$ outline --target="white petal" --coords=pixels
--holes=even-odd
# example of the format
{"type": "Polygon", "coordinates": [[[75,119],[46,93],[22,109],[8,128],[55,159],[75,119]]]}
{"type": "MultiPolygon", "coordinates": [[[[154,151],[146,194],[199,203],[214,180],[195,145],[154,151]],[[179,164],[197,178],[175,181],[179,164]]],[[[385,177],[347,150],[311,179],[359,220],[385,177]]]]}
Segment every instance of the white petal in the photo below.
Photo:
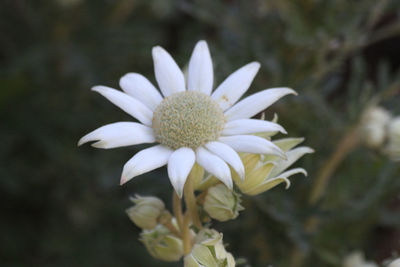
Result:
{"type": "Polygon", "coordinates": [[[237,120],[229,121],[225,124],[225,127],[222,133],[224,135],[230,135],[247,134],[265,132],[274,132],[279,131],[286,134],[285,129],[281,125],[269,121],[253,119],[241,119],[237,120]]]}
{"type": "Polygon", "coordinates": [[[233,184],[229,167],[228,166],[223,160],[214,154],[202,147],[199,147],[196,151],[196,159],[197,163],[201,166],[208,172],[215,176],[224,183],[227,187],[231,189],[233,188],[233,184]]]}
{"type": "Polygon", "coordinates": [[[229,146],[223,143],[219,142],[210,142],[205,145],[206,148],[226,162],[234,169],[241,178],[242,180],[244,179],[245,171],[242,161],[236,151],[235,151],[229,146]]]}
{"type": "Polygon", "coordinates": [[[193,52],[189,63],[188,70],[188,90],[193,90],[205,93],[205,94],[210,95],[212,90],[213,82],[213,68],[212,61],[207,43],[204,41],[199,41],[196,45],[193,52]]]}
{"type": "Polygon", "coordinates": [[[289,167],[305,154],[312,153],[314,152],[314,150],[308,147],[299,147],[286,152],[287,158],[286,160],[280,160],[276,161],[276,166],[272,171],[270,174],[270,178],[277,175],[288,168],[289,167]]]}
{"type": "Polygon", "coordinates": [[[228,121],[236,120],[238,119],[249,118],[264,110],[279,99],[284,96],[288,94],[296,94],[296,92],[289,88],[272,88],[274,89],[269,89],[261,91],[243,99],[231,108],[224,113],[228,121]]]}
{"type": "MultiPolygon", "coordinates": [[[[294,168],[280,174],[278,176],[267,180],[268,181],[272,179],[281,178],[288,178],[293,175],[296,174],[301,173],[305,176],[308,176],[307,171],[305,169],[301,168],[294,168]]],[[[286,186],[286,190],[290,185],[290,182],[289,185],[286,186]]]]}
{"type": "Polygon", "coordinates": [[[238,152],[241,152],[257,154],[265,154],[276,155],[286,159],[284,152],[277,146],[270,141],[263,138],[257,136],[247,135],[235,135],[233,136],[224,136],[219,138],[219,142],[220,141],[228,145],[238,152]]]}
{"type": "Polygon", "coordinates": [[[149,80],[142,75],[135,73],[128,73],[121,78],[119,83],[121,88],[128,94],[136,99],[140,101],[152,110],[154,111],[155,109],[163,99],[161,95],[158,91],[149,80]]]}
{"type": "Polygon", "coordinates": [[[246,194],[253,195],[257,195],[271,189],[275,187],[283,182],[286,184],[285,189],[287,189],[289,188],[291,183],[289,179],[287,177],[283,177],[279,176],[281,177],[277,177],[270,179],[265,180],[263,183],[257,186],[250,189],[251,190],[246,191],[246,194]]]}
{"type": "Polygon", "coordinates": [[[182,71],[168,52],[161,47],[157,46],[153,48],[152,53],[153,57],[155,74],[157,82],[161,91],[165,97],[177,92],[185,91],[185,80],[182,71]]]}
{"type": "Polygon", "coordinates": [[[118,122],[103,126],[89,133],[81,138],[78,143],[78,146],[91,141],[99,141],[91,145],[94,147],[106,149],[139,144],[146,143],[151,143],[155,142],[155,137],[154,137],[152,128],[146,126],[139,123],[131,122],[118,122]]]}
{"type": "Polygon", "coordinates": [[[124,166],[120,183],[121,185],[125,183],[134,177],[139,175],[150,171],[163,166],[167,164],[169,158],[173,151],[166,147],[161,145],[157,145],[143,150],[134,155],[124,166]]]}
{"type": "Polygon", "coordinates": [[[231,107],[235,103],[239,100],[242,95],[247,91],[259,69],[260,65],[258,62],[253,62],[248,64],[237,70],[225,79],[221,85],[215,90],[211,97],[216,101],[224,111],[231,107]]]}
{"type": "Polygon", "coordinates": [[[183,197],[182,196],[184,185],[189,174],[195,162],[195,154],[193,150],[189,148],[183,147],[173,152],[168,161],[168,174],[171,182],[175,190],[179,197],[183,197]]]}
{"type": "Polygon", "coordinates": [[[128,95],[120,91],[104,86],[96,86],[91,89],[97,92],[104,96],[111,102],[115,105],[141,122],[146,125],[152,125],[153,112],[147,107],[139,101],[128,95]]]}
{"type": "Polygon", "coordinates": [[[276,177],[266,179],[262,184],[262,185],[252,191],[251,195],[254,195],[270,189],[274,187],[282,182],[286,183],[285,189],[289,188],[291,184],[290,180],[288,178],[293,175],[300,173],[301,173],[305,176],[307,176],[307,171],[302,168],[294,168],[296,169],[292,169],[280,174],[276,177]]]}

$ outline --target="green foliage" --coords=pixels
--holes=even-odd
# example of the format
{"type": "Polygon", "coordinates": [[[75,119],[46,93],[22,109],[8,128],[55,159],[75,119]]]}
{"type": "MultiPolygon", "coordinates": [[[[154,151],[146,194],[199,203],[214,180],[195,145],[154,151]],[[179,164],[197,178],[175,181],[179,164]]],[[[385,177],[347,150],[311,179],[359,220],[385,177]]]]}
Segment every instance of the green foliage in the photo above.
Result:
{"type": "Polygon", "coordinates": [[[246,197],[242,203],[246,209],[237,220],[212,226],[224,233],[224,239],[233,255],[244,258],[252,266],[292,266],[292,250],[299,249],[305,256],[305,266],[340,266],[343,257],[355,249],[365,251],[367,258],[378,262],[400,251],[398,240],[400,235],[399,166],[380,154],[362,147],[349,154],[333,174],[325,195],[314,205],[308,205],[308,199],[319,169],[334,151],[348,128],[357,122],[367,103],[378,96],[393,114],[400,114],[399,96],[400,76],[400,2],[395,0],[380,1],[318,0],[295,1],[291,0],[138,0],[90,1],[76,0],[38,1],[17,0],[0,2],[0,89],[0,141],[0,187],[2,218],[0,222],[0,253],[2,266],[177,266],[152,259],[138,240],[139,233],[123,212],[129,205],[128,196],[134,194],[155,195],[169,202],[172,188],[163,169],[140,176],[122,188],[118,186],[122,166],[139,148],[102,151],[86,146],[77,150],[76,141],[86,133],[104,124],[131,119],[89,89],[94,85],[101,84],[117,87],[119,77],[128,72],[140,72],[154,81],[150,47],[160,45],[168,49],[182,68],[187,64],[193,46],[200,39],[207,40],[212,54],[217,85],[232,72],[246,63],[256,60],[262,65],[249,93],[276,86],[291,86],[300,95],[281,100],[266,112],[270,120],[274,112],[278,113],[280,122],[292,136],[305,136],[305,144],[317,151],[295,164],[309,171],[309,178],[293,177],[291,187],[287,192],[281,186],[256,197],[246,197]],[[321,224],[312,234],[303,227],[310,215],[319,218],[321,224]]]}

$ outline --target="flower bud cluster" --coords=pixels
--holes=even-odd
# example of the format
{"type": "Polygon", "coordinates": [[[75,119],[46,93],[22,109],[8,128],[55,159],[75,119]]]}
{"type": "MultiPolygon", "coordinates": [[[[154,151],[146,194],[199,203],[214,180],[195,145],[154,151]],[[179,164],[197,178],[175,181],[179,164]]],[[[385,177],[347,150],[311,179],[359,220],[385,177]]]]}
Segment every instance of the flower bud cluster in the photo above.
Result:
{"type": "MultiPolygon", "coordinates": [[[[271,141],[284,152],[286,157],[284,158],[267,154],[255,154],[243,153],[239,154],[245,170],[245,177],[238,174],[235,170],[231,169],[232,178],[236,185],[237,191],[230,189],[212,174],[205,175],[204,169],[195,163],[190,175],[193,184],[194,190],[202,192],[195,196],[195,205],[186,207],[191,212],[185,212],[184,217],[193,212],[201,211],[198,218],[200,225],[211,218],[223,222],[237,218],[240,211],[245,210],[241,204],[241,193],[249,195],[257,195],[269,190],[281,183],[286,183],[286,188],[290,186],[289,176],[299,173],[307,174],[303,168],[288,168],[305,154],[314,152],[311,148],[303,146],[297,147],[304,139],[300,138],[284,138],[271,141]]],[[[143,229],[140,239],[153,257],[164,261],[179,261],[184,255],[184,267],[200,267],[204,266],[215,267],[235,267],[234,257],[226,251],[222,239],[222,234],[212,229],[195,226],[185,225],[190,228],[189,232],[182,231],[183,220],[178,226],[175,218],[165,209],[165,205],[160,199],[153,197],[143,197],[137,196],[131,200],[136,204],[127,210],[128,215],[135,224],[143,229]]],[[[270,141],[271,137],[278,132],[264,132],[255,134],[270,141]]]]}
{"type": "Polygon", "coordinates": [[[178,261],[183,255],[183,243],[181,239],[167,227],[164,225],[168,225],[178,230],[178,227],[176,221],[166,209],[163,201],[158,198],[150,196],[144,197],[137,195],[135,197],[130,199],[135,205],[126,210],[128,217],[139,227],[143,229],[140,239],[145,246],[151,256],[157,259],[165,261],[178,261]]]}

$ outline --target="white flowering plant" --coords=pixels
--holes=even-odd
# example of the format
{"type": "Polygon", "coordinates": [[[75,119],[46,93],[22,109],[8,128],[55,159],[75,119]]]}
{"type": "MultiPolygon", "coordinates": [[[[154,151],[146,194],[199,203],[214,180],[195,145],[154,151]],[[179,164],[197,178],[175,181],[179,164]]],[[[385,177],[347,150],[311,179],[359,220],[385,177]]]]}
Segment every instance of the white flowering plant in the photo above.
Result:
{"type": "Polygon", "coordinates": [[[164,203],[156,197],[138,197],[131,199],[135,205],[127,210],[127,214],[136,225],[143,229],[140,239],[154,258],[166,261],[177,261],[184,257],[184,266],[235,266],[234,256],[225,251],[221,234],[209,228],[210,219],[225,221],[235,219],[244,208],[241,204],[241,194],[254,195],[260,194],[283,182],[289,187],[289,176],[299,173],[307,174],[303,168],[285,170],[305,154],[313,152],[312,148],[304,147],[294,148],[304,139],[298,138],[271,139],[278,132],[286,134],[286,130],[278,123],[276,117],[273,121],[252,118],[281,98],[290,94],[297,94],[294,90],[284,87],[267,89],[241,99],[249,88],[260,67],[259,62],[252,62],[238,69],[214,89],[214,75],[212,61],[207,43],[200,40],[195,47],[188,65],[187,78],[169,53],[159,46],[152,49],[155,75],[160,91],[145,77],[137,73],[128,73],[119,80],[122,91],[104,86],[96,86],[91,89],[102,95],[139,122],[127,121],[108,124],[88,133],[79,140],[78,145],[93,141],[92,146],[105,149],[142,144],[156,144],[148,148],[141,150],[125,163],[120,181],[122,185],[139,175],[167,165],[168,176],[174,190],[172,214],[166,210],[164,203]],[[185,200],[186,212],[182,210],[181,198],[185,200]]]}

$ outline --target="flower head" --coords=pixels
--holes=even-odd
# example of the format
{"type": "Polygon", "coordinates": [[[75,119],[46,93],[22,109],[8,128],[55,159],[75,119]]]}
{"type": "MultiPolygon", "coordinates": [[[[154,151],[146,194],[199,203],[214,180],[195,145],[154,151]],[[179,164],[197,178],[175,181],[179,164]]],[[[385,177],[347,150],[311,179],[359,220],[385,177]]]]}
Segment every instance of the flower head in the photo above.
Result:
{"type": "Polygon", "coordinates": [[[294,90],[287,88],[276,88],[264,90],[239,101],[248,89],[260,66],[257,62],[250,63],[239,69],[229,76],[213,92],[213,70],[211,57],[206,41],[199,41],[195,47],[188,66],[187,83],[180,68],[169,54],[162,47],[154,47],[152,52],[154,64],[155,75],[160,91],[155,88],[149,80],[137,73],[128,73],[120,79],[120,86],[124,92],[104,86],[96,86],[92,88],[140,122],[119,122],[106,125],[97,129],[81,138],[77,145],[92,141],[98,141],[91,145],[98,148],[112,148],[147,143],[159,143],[137,153],[124,166],[121,179],[121,185],[139,175],[168,164],[168,174],[175,191],[181,196],[185,182],[192,168],[196,162],[208,172],[212,174],[231,189],[233,185],[230,167],[243,179],[245,170],[238,152],[274,155],[285,158],[284,152],[271,141],[251,134],[260,132],[285,131],[279,124],[263,120],[249,119],[264,110],[280,98],[288,94],[295,94],[294,90]]]}

